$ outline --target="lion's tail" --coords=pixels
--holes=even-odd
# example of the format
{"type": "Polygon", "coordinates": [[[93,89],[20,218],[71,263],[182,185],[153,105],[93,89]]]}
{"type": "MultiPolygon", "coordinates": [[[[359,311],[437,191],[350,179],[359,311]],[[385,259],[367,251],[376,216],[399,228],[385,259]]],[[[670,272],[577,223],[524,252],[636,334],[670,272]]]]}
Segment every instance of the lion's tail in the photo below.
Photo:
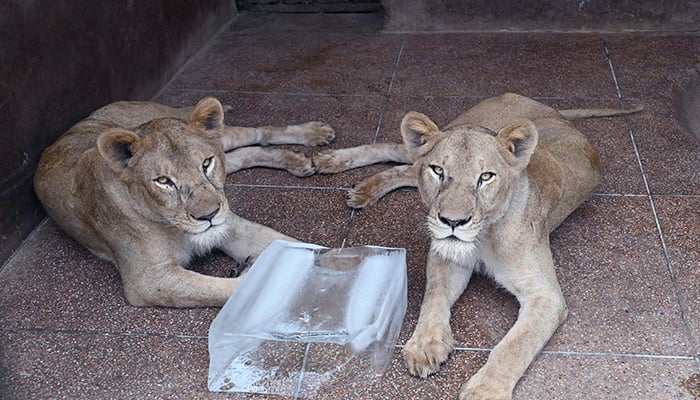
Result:
{"type": "Polygon", "coordinates": [[[590,118],[620,116],[637,113],[644,110],[644,106],[640,104],[631,108],[623,109],[577,109],[559,110],[559,112],[565,119],[569,120],[590,118]]]}

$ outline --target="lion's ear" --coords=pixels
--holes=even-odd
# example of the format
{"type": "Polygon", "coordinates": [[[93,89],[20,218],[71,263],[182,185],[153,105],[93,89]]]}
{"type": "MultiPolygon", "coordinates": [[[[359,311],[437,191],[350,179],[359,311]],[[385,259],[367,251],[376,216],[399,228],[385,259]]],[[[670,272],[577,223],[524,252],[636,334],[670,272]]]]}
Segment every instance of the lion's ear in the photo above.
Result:
{"type": "Polygon", "coordinates": [[[409,153],[410,157],[414,160],[420,157],[432,148],[430,141],[431,138],[436,136],[440,132],[436,124],[428,117],[421,113],[411,111],[404,116],[401,125],[401,132],[404,143],[409,153]]]}
{"type": "Polygon", "coordinates": [[[140,140],[139,136],[134,132],[119,128],[107,130],[99,135],[97,141],[97,147],[100,155],[114,172],[119,173],[125,169],[136,150],[140,140]]]}
{"type": "Polygon", "coordinates": [[[538,132],[533,122],[527,119],[520,119],[510,123],[499,131],[496,138],[505,146],[509,153],[514,156],[515,166],[520,169],[524,169],[528,165],[531,155],[533,154],[538,143],[538,132]]]}
{"type": "Polygon", "coordinates": [[[218,134],[223,130],[224,112],[221,103],[216,99],[212,97],[207,97],[203,99],[196,105],[189,118],[189,123],[201,129],[206,132],[214,132],[218,134]]]}

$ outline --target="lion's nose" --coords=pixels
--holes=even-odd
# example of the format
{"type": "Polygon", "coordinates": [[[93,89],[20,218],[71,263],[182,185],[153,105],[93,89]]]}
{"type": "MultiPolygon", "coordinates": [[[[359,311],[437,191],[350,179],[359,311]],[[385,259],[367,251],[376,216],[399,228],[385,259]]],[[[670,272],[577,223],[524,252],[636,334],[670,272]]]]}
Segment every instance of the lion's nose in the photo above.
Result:
{"type": "Polygon", "coordinates": [[[198,220],[205,221],[210,221],[217,215],[220,210],[220,207],[217,207],[215,210],[205,215],[203,215],[195,218],[198,220]]]}
{"type": "Polygon", "coordinates": [[[446,225],[450,226],[453,229],[467,224],[471,221],[472,217],[471,216],[466,219],[452,219],[446,218],[438,214],[438,217],[440,221],[446,225]]]}

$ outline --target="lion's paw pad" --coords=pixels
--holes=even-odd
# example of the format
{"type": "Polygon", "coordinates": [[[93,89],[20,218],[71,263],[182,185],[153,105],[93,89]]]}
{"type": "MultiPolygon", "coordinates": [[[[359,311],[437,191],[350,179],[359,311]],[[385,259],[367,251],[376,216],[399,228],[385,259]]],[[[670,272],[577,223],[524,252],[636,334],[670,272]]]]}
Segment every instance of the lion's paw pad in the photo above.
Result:
{"type": "Polygon", "coordinates": [[[431,335],[422,335],[418,336],[414,335],[407,343],[403,350],[403,355],[410,373],[416,376],[424,378],[438,371],[441,364],[448,359],[449,355],[453,351],[454,341],[450,332],[438,333],[431,335]]]}

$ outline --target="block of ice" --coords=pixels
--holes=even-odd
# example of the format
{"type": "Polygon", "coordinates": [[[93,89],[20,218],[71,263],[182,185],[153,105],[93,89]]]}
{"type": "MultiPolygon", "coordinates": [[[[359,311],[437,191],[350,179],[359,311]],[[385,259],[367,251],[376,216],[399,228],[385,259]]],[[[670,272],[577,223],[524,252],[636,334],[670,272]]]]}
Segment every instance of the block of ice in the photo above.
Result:
{"type": "Polygon", "coordinates": [[[324,385],[337,381],[366,381],[381,374],[391,359],[406,309],[407,301],[406,253],[404,249],[371,246],[331,249],[311,244],[275,240],[257,259],[244,279],[213,321],[209,331],[209,345],[210,363],[208,385],[210,391],[266,393],[298,397],[314,396],[324,385]]]}

